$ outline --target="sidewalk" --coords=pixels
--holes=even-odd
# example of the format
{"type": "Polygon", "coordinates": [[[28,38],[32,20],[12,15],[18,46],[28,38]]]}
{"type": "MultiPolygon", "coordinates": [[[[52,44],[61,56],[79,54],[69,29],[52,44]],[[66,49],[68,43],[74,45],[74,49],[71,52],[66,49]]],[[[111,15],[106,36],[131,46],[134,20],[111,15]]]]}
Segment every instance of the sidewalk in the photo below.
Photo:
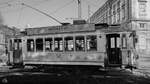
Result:
{"type": "Polygon", "coordinates": [[[148,69],[136,69],[132,71],[133,74],[137,76],[142,76],[146,78],[150,78],[150,70],[148,69]]]}

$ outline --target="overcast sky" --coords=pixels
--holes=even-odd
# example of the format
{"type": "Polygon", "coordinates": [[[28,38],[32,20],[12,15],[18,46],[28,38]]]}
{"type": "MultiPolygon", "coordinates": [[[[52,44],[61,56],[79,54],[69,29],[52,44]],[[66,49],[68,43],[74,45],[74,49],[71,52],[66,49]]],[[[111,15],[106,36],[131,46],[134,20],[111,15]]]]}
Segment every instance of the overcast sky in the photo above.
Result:
{"type": "MultiPolygon", "coordinates": [[[[78,0],[0,0],[0,11],[4,21],[4,24],[10,26],[10,27],[13,26],[20,28],[24,28],[28,26],[27,25],[31,27],[37,27],[46,26],[59,25],[59,23],[48,17],[30,8],[26,7],[20,4],[23,3],[33,6],[31,7],[33,7],[38,9],[52,16],[57,19],[61,22],[72,22],[72,19],[70,18],[77,18],[78,16],[78,4],[77,6],[78,0]]],[[[107,0],[82,0],[82,17],[83,19],[87,19],[88,17],[88,4],[90,7],[90,13],[91,15],[107,0]]]]}

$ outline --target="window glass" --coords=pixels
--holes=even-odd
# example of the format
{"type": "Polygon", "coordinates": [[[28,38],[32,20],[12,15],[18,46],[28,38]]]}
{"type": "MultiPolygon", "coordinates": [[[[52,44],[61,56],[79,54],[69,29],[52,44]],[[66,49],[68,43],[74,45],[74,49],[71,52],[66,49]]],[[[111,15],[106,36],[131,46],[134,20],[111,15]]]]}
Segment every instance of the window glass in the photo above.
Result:
{"type": "Polygon", "coordinates": [[[11,52],[13,49],[12,40],[10,40],[9,44],[9,48],[11,52]]]}
{"type": "Polygon", "coordinates": [[[43,51],[43,39],[36,39],[36,51],[43,51]]]}
{"type": "Polygon", "coordinates": [[[45,41],[45,51],[52,51],[53,42],[52,38],[46,38],[45,41]]]}
{"type": "Polygon", "coordinates": [[[150,50],[150,39],[147,39],[147,44],[146,42],[147,46],[147,49],[150,50]]]}
{"type": "Polygon", "coordinates": [[[96,36],[94,36],[90,35],[92,36],[87,36],[87,42],[86,40],[87,44],[87,49],[88,51],[93,50],[97,50],[97,40],[96,36]]]}
{"type": "Polygon", "coordinates": [[[63,51],[63,42],[62,38],[55,38],[54,41],[54,50],[57,51],[63,51]]]}
{"type": "Polygon", "coordinates": [[[22,49],[21,39],[14,39],[14,48],[15,50],[20,49],[22,49]]]}
{"type": "Polygon", "coordinates": [[[146,23],[139,23],[141,29],[145,29],[146,27],[146,23]]]}
{"type": "Polygon", "coordinates": [[[75,41],[76,47],[76,51],[84,51],[85,49],[85,41],[84,36],[80,36],[76,37],[76,43],[75,41]]]}
{"type": "Polygon", "coordinates": [[[27,51],[34,51],[34,40],[32,39],[27,39],[27,51]]]}
{"type": "Polygon", "coordinates": [[[66,37],[65,40],[65,50],[68,51],[73,51],[74,49],[74,43],[73,45],[74,41],[73,43],[73,37],[66,37]]]}
{"type": "Polygon", "coordinates": [[[115,38],[111,38],[111,48],[115,48],[115,38]]]}
{"type": "Polygon", "coordinates": [[[127,47],[127,42],[126,35],[123,35],[122,40],[122,47],[125,48],[127,47]]]}
{"type": "Polygon", "coordinates": [[[139,15],[141,16],[145,16],[146,14],[146,2],[139,2],[139,15]]]}
{"type": "Polygon", "coordinates": [[[119,37],[115,38],[117,39],[117,48],[121,47],[120,46],[120,38],[119,37]]]}

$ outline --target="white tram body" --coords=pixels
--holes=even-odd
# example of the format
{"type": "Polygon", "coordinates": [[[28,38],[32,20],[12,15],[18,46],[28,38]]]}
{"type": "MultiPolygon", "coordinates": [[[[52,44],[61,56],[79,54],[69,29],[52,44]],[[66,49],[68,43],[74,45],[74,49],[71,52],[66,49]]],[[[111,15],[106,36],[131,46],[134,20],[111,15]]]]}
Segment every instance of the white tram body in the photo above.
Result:
{"type": "Polygon", "coordinates": [[[16,64],[21,63],[24,65],[78,65],[97,66],[101,66],[105,67],[114,66],[136,66],[137,64],[137,56],[134,45],[135,45],[135,37],[133,32],[128,30],[123,29],[119,26],[109,26],[98,24],[100,25],[90,24],[82,24],[78,25],[68,24],[70,25],[55,26],[36,28],[29,28],[25,30],[26,34],[21,36],[15,36],[14,38],[10,39],[9,46],[10,46],[9,51],[9,58],[10,63],[16,64]]]}

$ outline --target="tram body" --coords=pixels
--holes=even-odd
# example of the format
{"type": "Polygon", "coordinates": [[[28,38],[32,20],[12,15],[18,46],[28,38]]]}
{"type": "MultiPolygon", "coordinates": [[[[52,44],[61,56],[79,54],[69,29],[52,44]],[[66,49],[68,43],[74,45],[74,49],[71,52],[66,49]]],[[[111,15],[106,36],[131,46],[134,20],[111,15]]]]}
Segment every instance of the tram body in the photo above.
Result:
{"type": "Polygon", "coordinates": [[[136,67],[137,65],[137,53],[136,53],[134,45],[135,45],[134,38],[135,40],[134,35],[132,31],[128,31],[120,28],[120,26],[109,26],[90,24],[82,24],[78,25],[72,25],[58,26],[54,26],[42,28],[29,28],[24,31],[26,31],[26,35],[20,36],[14,36],[16,37],[10,39],[9,46],[10,46],[9,53],[9,59],[11,64],[33,65],[74,65],[81,66],[79,65],[86,66],[101,66],[105,67],[118,66],[116,67],[128,66],[128,65],[136,67]]]}

